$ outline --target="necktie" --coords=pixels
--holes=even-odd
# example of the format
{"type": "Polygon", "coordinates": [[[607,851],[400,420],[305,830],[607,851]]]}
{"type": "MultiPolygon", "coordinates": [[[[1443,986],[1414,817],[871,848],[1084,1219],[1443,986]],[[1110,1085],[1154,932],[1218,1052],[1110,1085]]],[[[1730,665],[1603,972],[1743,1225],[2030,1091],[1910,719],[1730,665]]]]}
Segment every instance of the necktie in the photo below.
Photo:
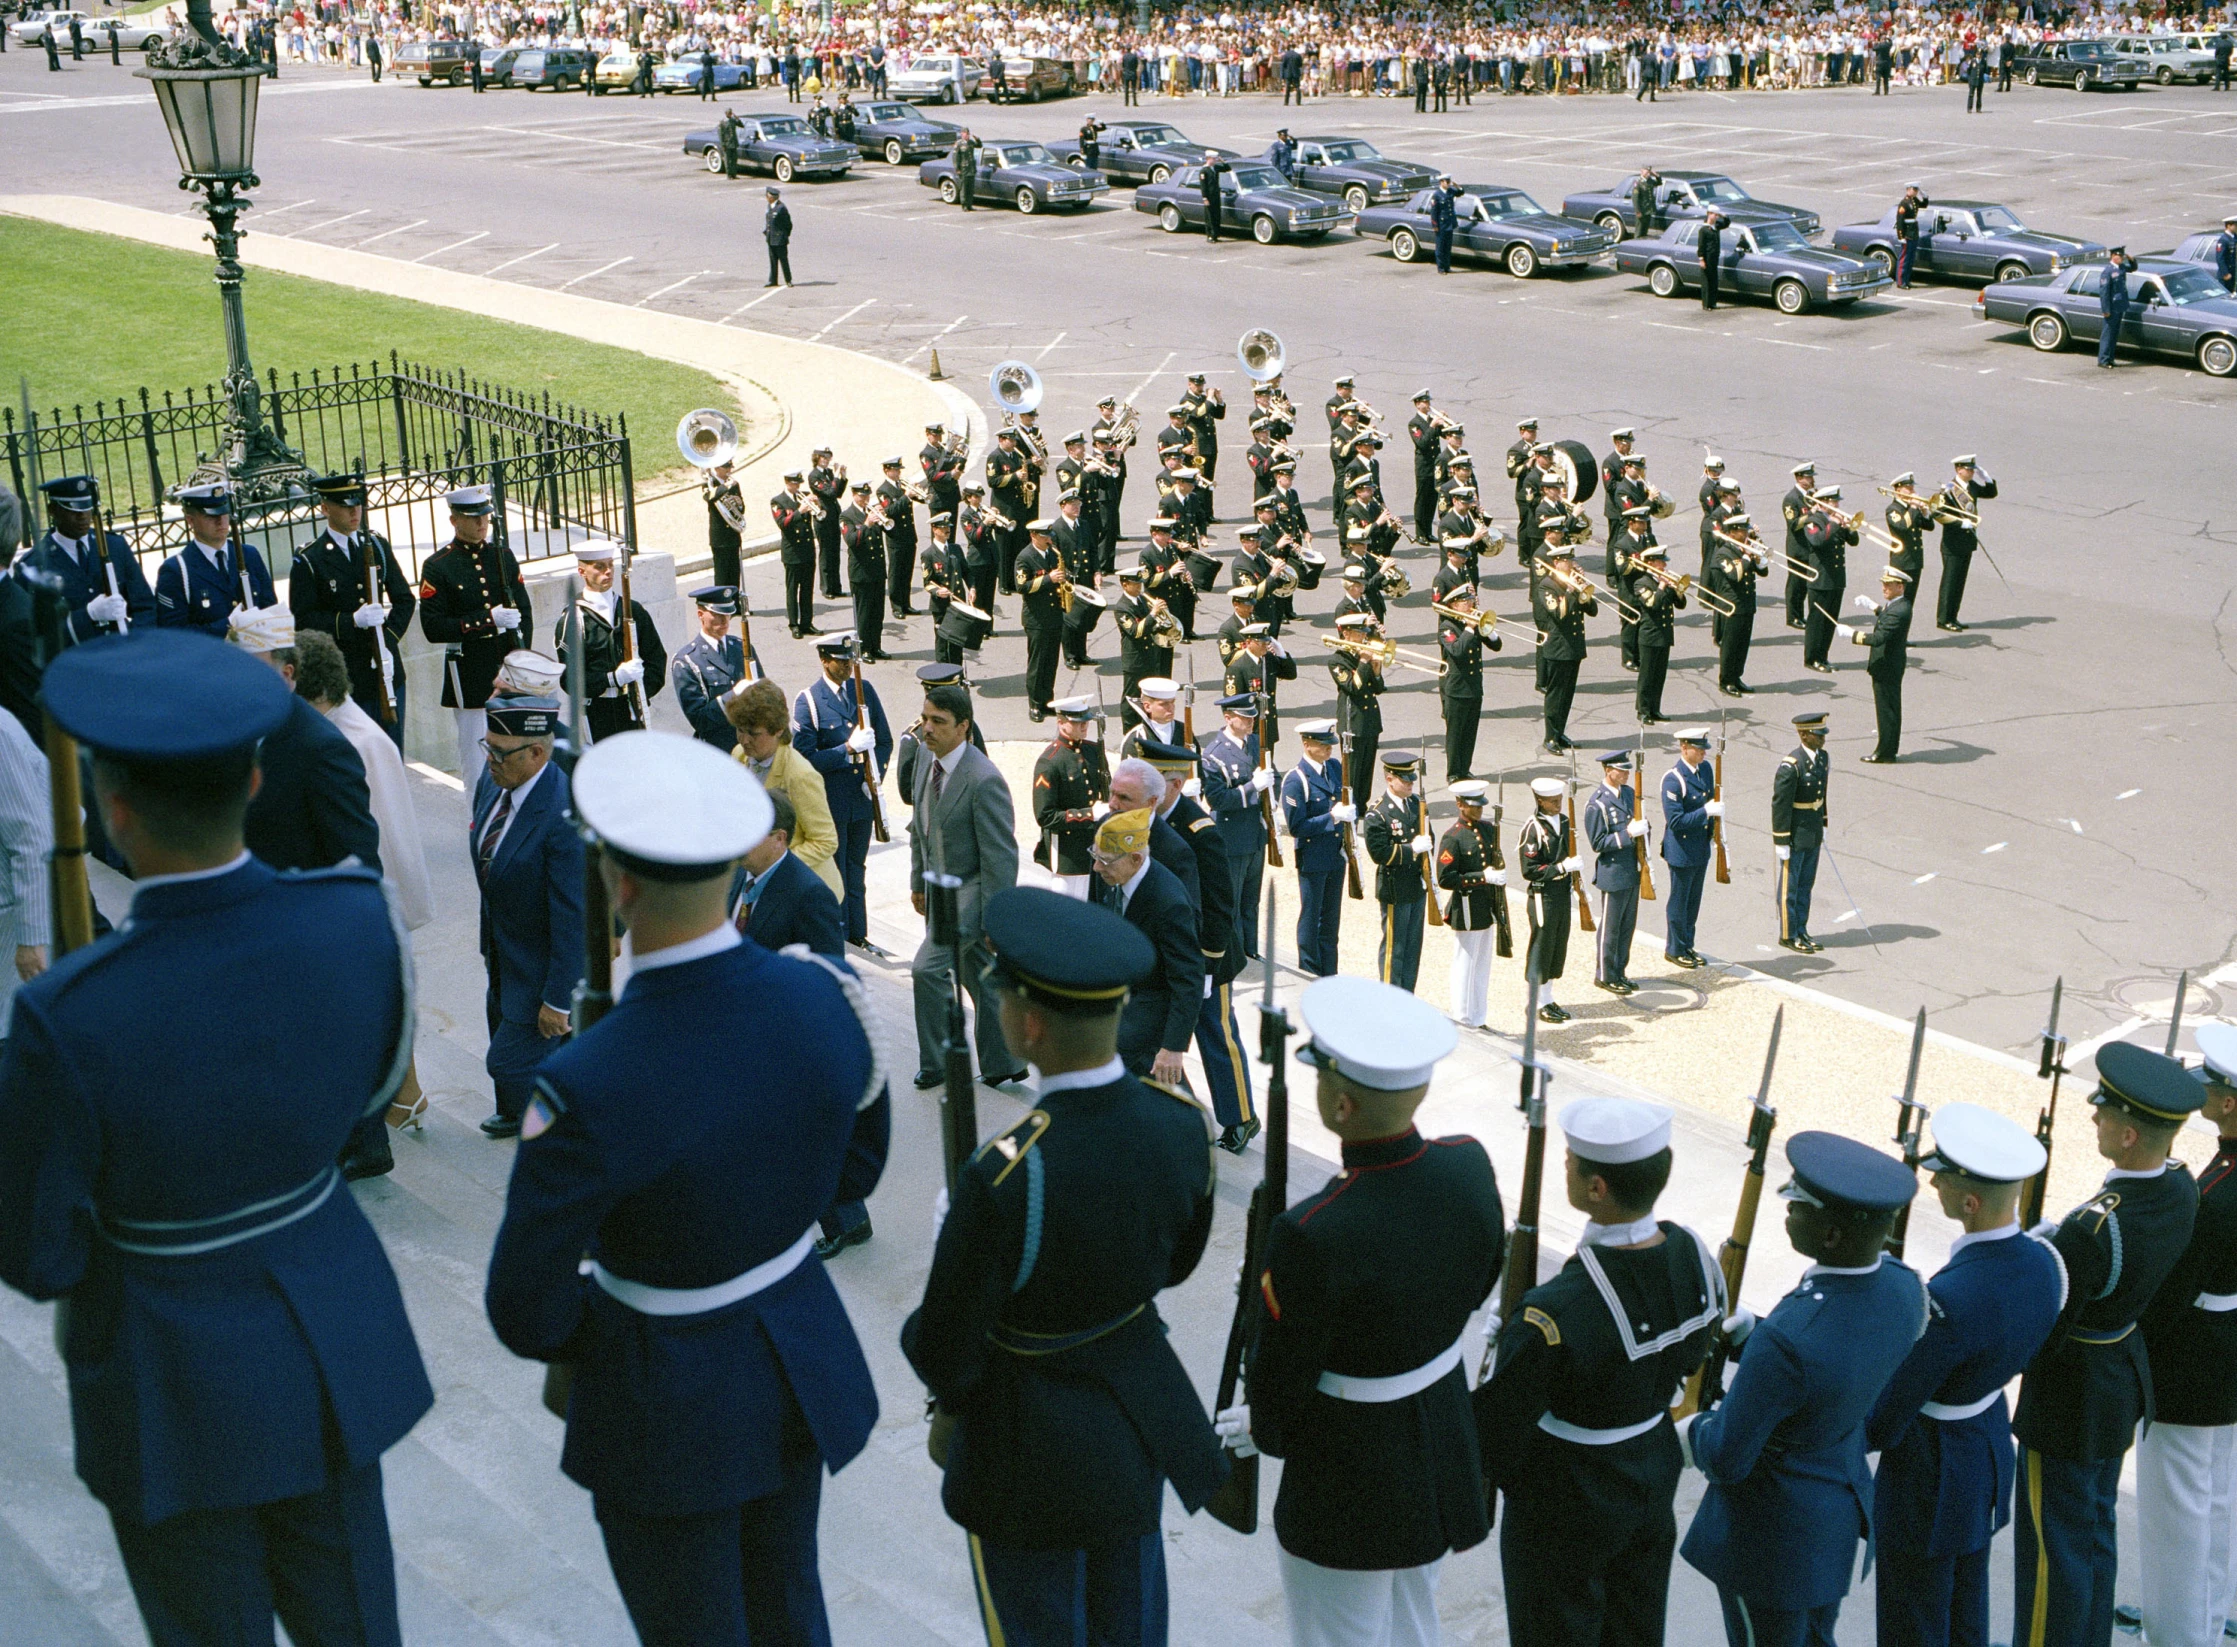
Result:
{"type": "Polygon", "coordinates": [[[734,927],[741,935],[745,934],[749,926],[758,888],[758,881],[749,883],[739,901],[734,917],[734,927]]]}
{"type": "Polygon", "coordinates": [[[932,774],[931,787],[931,800],[936,805],[943,794],[946,771],[943,763],[935,761],[932,774]]]}
{"type": "Polygon", "coordinates": [[[477,864],[486,875],[501,838],[513,804],[513,791],[503,790],[484,828],[477,852],[477,864]]]}

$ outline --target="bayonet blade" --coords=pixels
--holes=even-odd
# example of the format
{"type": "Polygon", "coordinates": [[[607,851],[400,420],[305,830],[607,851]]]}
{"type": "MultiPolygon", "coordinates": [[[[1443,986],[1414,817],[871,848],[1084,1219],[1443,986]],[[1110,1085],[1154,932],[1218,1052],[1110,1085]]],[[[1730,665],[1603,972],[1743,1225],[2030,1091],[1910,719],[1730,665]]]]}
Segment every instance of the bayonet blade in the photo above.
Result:
{"type": "Polygon", "coordinates": [[[2048,1024],[2042,1033],[2039,1057],[2038,1078],[2050,1079],[2060,1062],[2060,1050],[2063,1044],[2058,1032],[2062,1001],[2063,981],[2062,976],[2055,980],[2048,1024]]]}
{"type": "Polygon", "coordinates": [[[1914,1104],[1926,1030],[1926,1010],[1922,1005],[1917,1015],[1910,1047],[1908,1065],[1903,1094],[1901,1102],[1908,1108],[1914,1104]]]}
{"type": "Polygon", "coordinates": [[[1757,1108],[1770,1108],[1768,1101],[1772,1079],[1783,1030],[1783,1002],[1776,1010],[1769,1038],[1762,1074],[1754,1101],[1757,1108]]]}
{"type": "Polygon", "coordinates": [[[2171,1017],[2165,1052],[2170,1059],[2176,1056],[2187,990],[2187,968],[2179,976],[2171,1017]]]}

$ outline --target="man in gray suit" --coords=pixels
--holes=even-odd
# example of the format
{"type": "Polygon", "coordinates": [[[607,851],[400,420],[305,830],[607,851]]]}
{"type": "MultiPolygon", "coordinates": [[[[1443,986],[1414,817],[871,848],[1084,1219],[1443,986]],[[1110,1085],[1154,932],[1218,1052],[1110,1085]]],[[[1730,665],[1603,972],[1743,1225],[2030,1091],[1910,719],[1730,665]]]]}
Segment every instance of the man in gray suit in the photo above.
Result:
{"type": "MultiPolygon", "coordinates": [[[[910,825],[912,903],[920,916],[927,912],[924,877],[929,870],[958,878],[957,912],[964,985],[973,1003],[980,1078],[991,1085],[1025,1078],[1003,1035],[998,1007],[988,987],[980,921],[987,899],[1017,883],[1018,858],[1012,797],[996,765],[971,740],[972,705],[969,689],[945,682],[927,687],[918,734],[928,758],[918,762],[910,825]]],[[[919,1049],[916,1088],[927,1091],[943,1084],[944,1025],[957,957],[928,931],[911,965],[919,1049]]]]}

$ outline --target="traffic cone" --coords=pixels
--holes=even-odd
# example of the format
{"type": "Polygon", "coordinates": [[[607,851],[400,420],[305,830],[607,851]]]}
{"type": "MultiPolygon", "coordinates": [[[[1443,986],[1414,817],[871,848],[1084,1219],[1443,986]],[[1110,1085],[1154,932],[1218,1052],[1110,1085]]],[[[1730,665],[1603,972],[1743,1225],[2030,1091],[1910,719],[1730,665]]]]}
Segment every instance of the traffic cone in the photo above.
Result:
{"type": "Polygon", "coordinates": [[[938,354],[936,348],[931,351],[931,363],[928,377],[929,381],[944,381],[944,374],[941,368],[938,354]]]}

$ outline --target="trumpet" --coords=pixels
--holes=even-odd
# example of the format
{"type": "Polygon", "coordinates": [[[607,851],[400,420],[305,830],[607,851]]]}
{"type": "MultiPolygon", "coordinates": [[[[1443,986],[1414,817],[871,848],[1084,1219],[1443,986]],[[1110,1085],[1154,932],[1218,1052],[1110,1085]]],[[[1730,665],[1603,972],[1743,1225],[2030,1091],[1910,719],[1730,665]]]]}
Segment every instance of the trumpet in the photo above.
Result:
{"type": "Polygon", "coordinates": [[[930,499],[928,490],[922,482],[906,481],[901,484],[904,495],[914,504],[929,507],[930,499]]]}
{"type": "Polygon", "coordinates": [[[889,530],[893,527],[893,522],[886,512],[883,502],[874,498],[864,509],[865,523],[889,530]]]}
{"type": "Polygon", "coordinates": [[[1443,659],[1409,651],[1390,639],[1379,637],[1363,640],[1351,640],[1323,634],[1320,638],[1323,645],[1353,658],[1372,663],[1384,670],[1397,666],[1404,666],[1441,677],[1447,670],[1443,659]]]}
{"type": "Polygon", "coordinates": [[[1440,435],[1460,428],[1458,421],[1433,408],[1430,417],[1432,429],[1440,435]]]}
{"type": "Polygon", "coordinates": [[[1730,617],[1737,613],[1736,603],[1705,585],[1696,588],[1691,574],[1681,574],[1674,577],[1666,571],[1655,568],[1651,563],[1635,558],[1631,563],[1634,569],[1649,574],[1681,596],[1692,594],[1697,596],[1705,608],[1721,616],[1730,617]]]}
{"type": "Polygon", "coordinates": [[[1116,464],[1108,464],[1095,457],[1088,457],[1082,461],[1081,465],[1083,473],[1091,473],[1107,477],[1115,477],[1119,472],[1116,464]]]}
{"type": "Polygon", "coordinates": [[[1835,524],[1860,532],[1865,528],[1867,517],[1865,511],[1859,510],[1853,514],[1845,514],[1826,503],[1813,500],[1812,507],[1814,511],[1823,513],[1835,524]]]}
{"type": "Polygon", "coordinates": [[[1004,530],[1014,530],[1017,524],[1008,517],[990,508],[981,510],[982,519],[988,524],[1004,530]]]}
{"type": "Polygon", "coordinates": [[[819,495],[810,488],[799,495],[808,513],[819,521],[828,517],[828,509],[819,495]]]}

